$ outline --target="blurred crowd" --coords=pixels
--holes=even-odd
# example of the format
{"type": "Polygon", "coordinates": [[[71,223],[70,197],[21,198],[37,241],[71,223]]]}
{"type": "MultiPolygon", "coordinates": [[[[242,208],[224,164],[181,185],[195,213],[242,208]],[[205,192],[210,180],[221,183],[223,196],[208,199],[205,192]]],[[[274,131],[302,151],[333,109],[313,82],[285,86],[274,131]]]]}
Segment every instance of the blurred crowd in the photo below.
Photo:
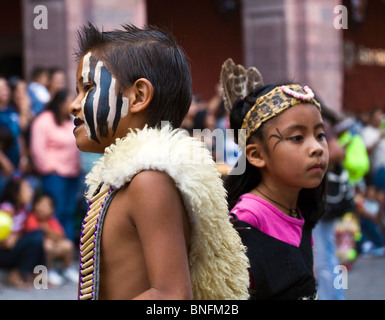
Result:
{"type": "Polygon", "coordinates": [[[338,137],[339,144],[343,147],[345,152],[342,162],[343,168],[347,171],[349,179],[349,184],[354,187],[354,212],[360,224],[360,239],[357,251],[365,253],[370,252],[374,254],[384,255],[385,214],[384,210],[385,178],[385,123],[384,110],[379,107],[374,107],[355,116],[350,113],[346,113],[343,120],[338,123],[334,127],[338,137]]]}
{"type": "Polygon", "coordinates": [[[326,127],[326,136],[329,147],[329,164],[327,174],[327,193],[324,206],[325,214],[313,230],[314,244],[314,258],[315,272],[318,288],[318,298],[322,300],[345,300],[345,294],[340,285],[335,286],[336,268],[343,266],[347,269],[351,268],[357,256],[368,257],[384,257],[385,232],[385,132],[384,111],[378,107],[373,107],[356,114],[349,112],[337,113],[323,106],[323,110],[326,127]]]}
{"type": "MultiPolygon", "coordinates": [[[[65,280],[77,281],[77,271],[73,266],[80,234],[80,225],[87,206],[83,197],[85,176],[101,155],[78,152],[73,134],[73,120],[68,111],[68,105],[75,95],[67,87],[66,73],[62,69],[37,67],[33,70],[30,83],[17,76],[7,78],[0,76],[0,213],[6,213],[12,216],[12,231],[5,239],[0,238],[0,268],[9,270],[8,284],[20,287],[26,286],[36,265],[47,266],[51,285],[61,285],[65,280]]],[[[385,133],[384,110],[377,107],[359,113],[325,114],[333,136],[343,151],[343,155],[330,169],[330,177],[342,177],[342,171],[347,173],[350,194],[355,206],[343,209],[333,218],[346,219],[347,214],[356,225],[352,230],[347,223],[337,225],[337,254],[341,262],[352,259],[351,252],[346,259],[344,248],[360,253],[384,256],[385,215],[384,210],[385,176],[385,133]],[[346,244],[346,234],[351,234],[354,240],[346,244]]],[[[217,163],[219,171],[225,176],[237,162],[239,150],[229,129],[229,120],[224,107],[219,83],[213,90],[213,96],[206,101],[196,94],[181,127],[191,135],[204,141],[217,163]]]]}
{"type": "MultiPolygon", "coordinates": [[[[75,95],[67,87],[67,76],[65,71],[58,68],[36,67],[32,72],[30,82],[16,76],[6,78],[0,75],[0,225],[3,214],[11,216],[13,221],[10,233],[4,238],[0,235],[0,269],[10,270],[7,284],[23,288],[30,285],[34,267],[38,265],[48,266],[49,284],[59,286],[67,280],[78,281],[78,275],[73,267],[77,252],[75,249],[79,243],[81,222],[88,207],[83,196],[85,190],[84,178],[101,155],[78,152],[73,134],[73,118],[69,113],[68,107],[75,95]]],[[[205,101],[197,95],[194,96],[189,112],[181,126],[191,135],[205,142],[215,159],[218,148],[232,150],[226,155],[221,151],[222,160],[217,162],[219,169],[225,174],[229,171],[237,156],[237,147],[233,142],[232,136],[226,133],[228,124],[218,84],[211,100],[205,101]],[[217,128],[221,130],[219,136],[210,134],[217,128]]]]}
{"type": "Polygon", "coordinates": [[[30,83],[17,76],[7,78],[0,76],[0,213],[12,216],[11,231],[4,239],[0,239],[0,268],[10,270],[7,284],[19,287],[24,287],[32,284],[31,279],[34,266],[41,265],[47,266],[49,282],[53,285],[61,285],[65,280],[78,281],[78,271],[72,266],[75,256],[75,245],[77,241],[77,212],[81,206],[82,188],[85,171],[90,160],[80,154],[76,146],[73,134],[73,121],[68,111],[68,105],[74,96],[67,88],[66,72],[58,68],[37,67],[32,71],[30,83]]]}
{"type": "Polygon", "coordinates": [[[350,180],[350,184],[354,186],[354,204],[355,202],[354,212],[359,228],[359,235],[356,248],[357,252],[374,256],[384,256],[385,222],[385,123],[384,110],[379,107],[372,107],[370,110],[360,113],[358,118],[348,114],[341,126],[339,142],[346,150],[343,164],[349,174],[350,180]],[[363,147],[361,152],[357,151],[360,140],[363,147]],[[352,168],[357,168],[356,172],[352,168]]]}
{"type": "Polygon", "coordinates": [[[223,103],[221,87],[219,82],[214,89],[214,93],[212,97],[206,101],[198,95],[194,95],[188,112],[180,127],[186,131],[193,137],[202,141],[210,152],[217,165],[218,169],[223,176],[227,175],[236,163],[239,157],[239,152],[238,147],[234,142],[232,130],[230,130],[229,119],[223,103]]]}

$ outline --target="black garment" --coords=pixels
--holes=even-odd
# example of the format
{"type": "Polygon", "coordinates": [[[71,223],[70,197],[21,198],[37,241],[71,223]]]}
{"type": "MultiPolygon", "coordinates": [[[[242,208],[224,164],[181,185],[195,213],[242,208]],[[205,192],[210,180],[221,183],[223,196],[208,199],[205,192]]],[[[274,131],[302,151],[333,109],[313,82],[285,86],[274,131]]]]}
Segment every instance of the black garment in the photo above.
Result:
{"type": "Polygon", "coordinates": [[[250,263],[250,277],[251,279],[250,292],[252,300],[275,299],[289,300],[296,299],[314,299],[316,296],[316,283],[313,272],[313,259],[311,238],[312,230],[306,223],[304,224],[301,242],[299,247],[291,245],[270,236],[262,232],[256,228],[242,221],[234,221],[234,226],[238,231],[244,245],[248,248],[247,253],[250,263]]]}
{"type": "Polygon", "coordinates": [[[349,175],[347,171],[340,165],[335,165],[333,171],[328,171],[327,176],[327,192],[325,209],[325,213],[323,217],[324,220],[331,220],[336,218],[341,217],[348,212],[352,212],[355,210],[355,206],[354,197],[355,193],[354,186],[349,183],[349,175]]]}
{"type": "Polygon", "coordinates": [[[9,269],[16,269],[24,273],[33,273],[33,269],[38,265],[45,265],[45,258],[43,246],[43,233],[40,231],[33,231],[23,235],[16,244],[13,249],[9,250],[5,249],[0,249],[0,268],[9,269]]]}

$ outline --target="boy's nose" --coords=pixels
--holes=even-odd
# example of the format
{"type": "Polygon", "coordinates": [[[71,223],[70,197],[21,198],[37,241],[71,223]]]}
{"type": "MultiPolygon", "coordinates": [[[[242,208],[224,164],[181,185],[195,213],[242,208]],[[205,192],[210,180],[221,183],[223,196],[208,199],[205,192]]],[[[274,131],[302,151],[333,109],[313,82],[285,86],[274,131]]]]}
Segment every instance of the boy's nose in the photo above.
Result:
{"type": "Polygon", "coordinates": [[[69,112],[74,116],[76,116],[81,110],[81,99],[80,95],[77,95],[73,101],[69,104],[69,112]]]}

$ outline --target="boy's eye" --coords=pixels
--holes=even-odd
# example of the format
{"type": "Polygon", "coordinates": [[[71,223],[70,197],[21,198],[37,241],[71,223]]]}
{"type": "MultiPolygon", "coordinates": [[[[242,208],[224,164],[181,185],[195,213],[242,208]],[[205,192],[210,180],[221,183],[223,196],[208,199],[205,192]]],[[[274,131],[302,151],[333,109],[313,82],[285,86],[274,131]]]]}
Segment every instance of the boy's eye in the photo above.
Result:
{"type": "Polygon", "coordinates": [[[87,92],[93,88],[93,85],[89,84],[85,84],[87,85],[83,85],[83,89],[86,93],[87,92]]]}

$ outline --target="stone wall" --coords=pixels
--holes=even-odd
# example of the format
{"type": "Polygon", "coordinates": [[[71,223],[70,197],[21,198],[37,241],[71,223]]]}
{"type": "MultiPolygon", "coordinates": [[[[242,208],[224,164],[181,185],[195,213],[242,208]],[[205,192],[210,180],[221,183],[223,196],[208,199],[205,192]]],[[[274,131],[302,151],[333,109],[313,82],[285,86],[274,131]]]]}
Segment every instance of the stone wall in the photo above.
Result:
{"type": "Polygon", "coordinates": [[[261,71],[266,83],[272,83],[290,81],[299,82],[311,86],[325,103],[332,108],[338,110],[342,109],[343,76],[342,61],[342,31],[334,28],[334,8],[341,1],[335,0],[330,1],[316,0],[272,0],[268,1],[260,0],[243,0],[244,33],[245,45],[244,43],[245,61],[246,66],[255,65],[261,71]]]}
{"type": "Polygon", "coordinates": [[[23,0],[22,4],[23,18],[24,52],[24,71],[26,79],[30,81],[30,74],[34,66],[60,67],[66,70],[68,78],[68,85],[70,89],[75,88],[75,83],[76,63],[74,59],[73,52],[77,45],[77,30],[84,24],[90,21],[103,30],[111,30],[115,28],[119,28],[121,24],[133,23],[138,26],[142,26],[146,21],[146,0],[127,0],[123,1],[113,0],[106,1],[98,0],[23,0]],[[36,29],[34,25],[34,21],[39,14],[34,13],[34,8],[39,5],[46,6],[48,13],[48,21],[47,28],[36,29]]]}

